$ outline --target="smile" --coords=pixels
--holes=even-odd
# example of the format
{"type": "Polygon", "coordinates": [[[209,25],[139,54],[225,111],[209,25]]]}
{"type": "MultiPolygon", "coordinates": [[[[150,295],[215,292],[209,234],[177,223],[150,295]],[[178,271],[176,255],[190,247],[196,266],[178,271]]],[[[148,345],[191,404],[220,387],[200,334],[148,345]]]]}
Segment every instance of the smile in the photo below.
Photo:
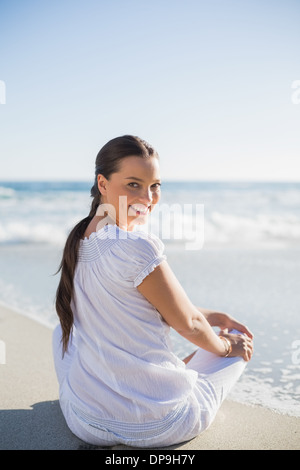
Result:
{"type": "Polygon", "coordinates": [[[150,209],[150,206],[146,206],[142,204],[135,204],[129,206],[129,215],[135,215],[131,212],[135,211],[133,212],[137,215],[142,215],[144,216],[148,214],[150,209]]]}

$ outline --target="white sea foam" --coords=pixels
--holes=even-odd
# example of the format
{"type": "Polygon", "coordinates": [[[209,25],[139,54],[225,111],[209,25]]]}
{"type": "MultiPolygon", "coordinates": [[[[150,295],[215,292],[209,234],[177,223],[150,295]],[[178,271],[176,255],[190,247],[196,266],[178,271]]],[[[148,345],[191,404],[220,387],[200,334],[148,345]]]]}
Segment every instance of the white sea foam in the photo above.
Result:
{"type": "Polygon", "coordinates": [[[271,379],[269,381],[252,374],[248,374],[247,370],[236,384],[230,393],[229,398],[236,401],[246,404],[260,405],[281,413],[297,417],[300,417],[300,396],[292,382],[290,387],[274,386],[271,379]]]}
{"type": "MultiPolygon", "coordinates": [[[[191,216],[184,216],[180,213],[174,216],[176,225],[166,219],[162,221],[156,219],[155,212],[151,216],[151,232],[155,233],[166,243],[174,242],[179,243],[186,243],[200,237],[204,239],[204,246],[209,247],[231,246],[248,248],[300,248],[300,219],[290,215],[277,217],[265,215],[254,218],[244,218],[228,214],[214,213],[210,216],[205,216],[198,228],[195,219],[191,216]]],[[[72,217],[71,211],[65,215],[59,214],[55,218],[44,212],[43,216],[37,218],[29,214],[25,217],[8,218],[0,221],[0,243],[36,243],[63,244],[71,228],[82,218],[87,214],[82,214],[77,218],[72,217]]]]}
{"type": "MultiPolygon", "coordinates": [[[[209,190],[201,187],[201,183],[197,189],[184,183],[167,186],[162,192],[162,199],[151,215],[148,224],[150,230],[158,235],[166,242],[187,243],[196,238],[204,238],[204,246],[238,246],[248,248],[266,247],[279,248],[300,247],[300,187],[272,187],[261,185],[259,189],[249,189],[244,185],[238,185],[234,188],[211,186],[209,190]],[[198,211],[198,207],[203,207],[203,215],[198,211]]],[[[39,242],[53,244],[63,244],[68,233],[75,223],[87,215],[89,211],[89,185],[84,185],[79,191],[75,183],[62,186],[52,184],[44,185],[35,183],[35,185],[0,186],[0,243],[32,243],[39,242]]]]}
{"type": "Polygon", "coordinates": [[[0,199],[7,199],[11,198],[15,196],[15,190],[9,187],[6,187],[0,186],[0,199]]]}

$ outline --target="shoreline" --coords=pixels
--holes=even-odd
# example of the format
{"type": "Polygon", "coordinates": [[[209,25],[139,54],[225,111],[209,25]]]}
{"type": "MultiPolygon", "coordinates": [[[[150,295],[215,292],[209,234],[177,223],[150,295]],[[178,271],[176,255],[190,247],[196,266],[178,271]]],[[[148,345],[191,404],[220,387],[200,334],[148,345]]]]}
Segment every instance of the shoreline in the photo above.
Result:
{"type": "MultiPolygon", "coordinates": [[[[0,364],[0,450],[40,450],[44,449],[61,450],[72,450],[89,448],[89,446],[71,433],[65,422],[58,403],[58,386],[53,363],[51,346],[52,334],[51,328],[33,319],[14,311],[0,303],[0,339],[5,346],[6,358],[5,364],[0,364]]],[[[163,449],[170,450],[253,450],[300,450],[300,418],[284,414],[256,405],[248,405],[225,400],[210,428],[200,435],[190,441],[163,449]]],[[[109,448],[113,450],[136,449],[120,445],[109,448]]]]}

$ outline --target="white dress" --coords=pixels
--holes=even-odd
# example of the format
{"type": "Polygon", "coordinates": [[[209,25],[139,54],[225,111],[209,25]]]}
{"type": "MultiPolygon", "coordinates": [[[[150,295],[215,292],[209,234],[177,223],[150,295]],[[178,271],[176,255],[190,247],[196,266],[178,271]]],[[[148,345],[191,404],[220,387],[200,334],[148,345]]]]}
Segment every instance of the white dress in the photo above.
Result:
{"type": "Polygon", "coordinates": [[[68,352],[63,359],[60,340],[61,332],[60,325],[55,330],[53,336],[54,359],[60,388],[60,404],[68,425],[77,436],[90,444],[110,446],[120,443],[141,447],[148,447],[174,444],[192,438],[208,427],[226,394],[242,372],[245,362],[237,359],[221,358],[199,349],[187,367],[172,351],[169,341],[169,327],[155,308],[143,296],[136,287],[165,259],[163,244],[158,238],[141,231],[126,232],[114,225],[108,225],[81,242],[74,279],[74,294],[71,306],[74,316],[74,329],[68,352]],[[218,372],[214,380],[209,380],[209,375],[218,372]]]}

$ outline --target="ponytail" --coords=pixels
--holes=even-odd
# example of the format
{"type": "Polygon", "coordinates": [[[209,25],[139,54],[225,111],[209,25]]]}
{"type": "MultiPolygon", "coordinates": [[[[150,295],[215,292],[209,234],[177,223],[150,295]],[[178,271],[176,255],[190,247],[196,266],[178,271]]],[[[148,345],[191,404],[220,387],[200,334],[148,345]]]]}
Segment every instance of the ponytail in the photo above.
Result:
{"type": "Polygon", "coordinates": [[[62,330],[62,338],[63,354],[67,352],[70,335],[72,331],[74,319],[71,307],[71,302],[73,294],[73,280],[77,261],[79,245],[89,224],[95,215],[100,202],[100,194],[95,181],[95,185],[91,188],[91,194],[94,198],[92,202],[89,215],[78,223],[71,231],[67,239],[64,249],[61,262],[57,273],[61,270],[61,276],[56,295],[56,309],[60,322],[62,330]]]}

